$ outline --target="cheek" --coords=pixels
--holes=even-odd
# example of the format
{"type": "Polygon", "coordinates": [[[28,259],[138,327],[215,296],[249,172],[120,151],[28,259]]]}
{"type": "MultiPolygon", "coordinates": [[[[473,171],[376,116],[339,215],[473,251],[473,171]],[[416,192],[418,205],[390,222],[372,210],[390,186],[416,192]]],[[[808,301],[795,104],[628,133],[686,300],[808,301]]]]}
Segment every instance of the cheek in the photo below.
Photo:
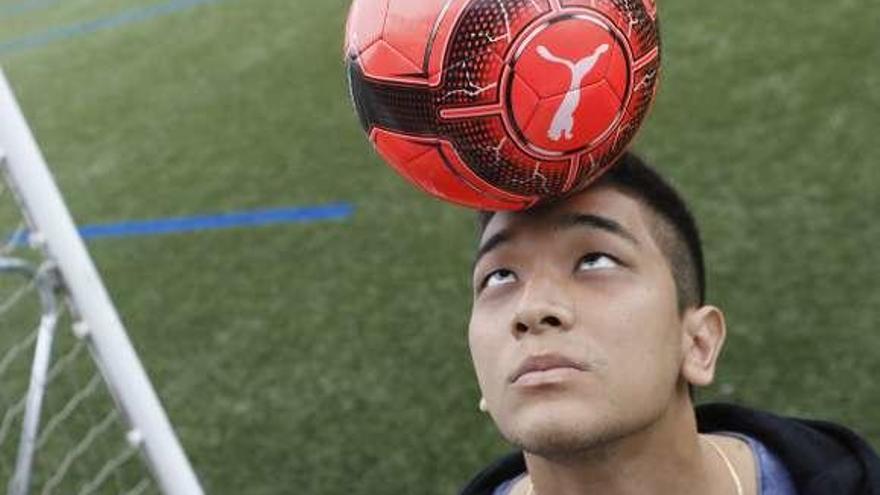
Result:
{"type": "Polygon", "coordinates": [[[681,355],[681,326],[674,298],[669,298],[667,291],[644,286],[633,290],[625,298],[617,298],[604,313],[605,323],[596,327],[605,329],[602,337],[609,366],[613,367],[612,378],[618,387],[637,389],[650,394],[649,388],[663,388],[676,381],[681,355]]]}
{"type": "Polygon", "coordinates": [[[471,356],[474,367],[481,390],[486,394],[492,382],[492,378],[497,372],[501,346],[500,330],[492,327],[492,319],[482,318],[476,314],[471,319],[469,326],[468,339],[471,356]]]}

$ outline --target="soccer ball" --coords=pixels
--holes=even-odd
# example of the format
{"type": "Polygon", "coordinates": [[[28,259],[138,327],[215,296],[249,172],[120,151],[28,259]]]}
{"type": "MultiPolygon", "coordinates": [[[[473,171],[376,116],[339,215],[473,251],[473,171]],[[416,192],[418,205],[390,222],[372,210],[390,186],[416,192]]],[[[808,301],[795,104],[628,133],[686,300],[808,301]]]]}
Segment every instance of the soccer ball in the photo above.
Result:
{"type": "Polygon", "coordinates": [[[377,152],[405,178],[436,197],[468,207],[491,210],[520,210],[583,188],[611,166],[633,138],[654,99],[660,67],[660,41],[654,0],[353,0],[346,28],[346,63],[352,98],[361,122],[377,152]]]}

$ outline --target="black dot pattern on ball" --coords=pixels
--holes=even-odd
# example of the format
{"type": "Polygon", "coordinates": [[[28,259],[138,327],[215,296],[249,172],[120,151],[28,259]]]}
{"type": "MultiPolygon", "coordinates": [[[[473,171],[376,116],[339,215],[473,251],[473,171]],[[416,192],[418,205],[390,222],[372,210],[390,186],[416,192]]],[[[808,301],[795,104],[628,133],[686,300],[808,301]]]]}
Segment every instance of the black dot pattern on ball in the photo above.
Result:
{"type": "Polygon", "coordinates": [[[506,191],[523,195],[557,196],[562,193],[567,177],[567,169],[563,167],[554,167],[550,169],[519,151],[506,135],[503,125],[498,117],[482,117],[459,121],[446,126],[445,132],[456,136],[455,145],[456,150],[467,163],[471,164],[471,168],[481,179],[506,191]]]}
{"type": "MultiPolygon", "coordinates": [[[[636,43],[637,47],[642,49],[646,52],[659,45],[659,39],[657,25],[650,17],[644,5],[643,0],[613,0],[614,5],[619,9],[627,14],[633,23],[633,31],[636,35],[636,43]]],[[[637,53],[636,56],[644,55],[644,53],[637,53]]]]}
{"type": "Polygon", "coordinates": [[[447,106],[457,106],[498,101],[498,86],[503,63],[502,59],[506,51],[514,39],[516,28],[540,13],[529,0],[473,0],[461,17],[447,49],[444,65],[442,89],[438,94],[438,105],[447,106]]]}
{"type": "Polygon", "coordinates": [[[627,110],[634,119],[640,122],[646,115],[651,106],[660,69],[660,64],[659,57],[655,59],[640,69],[635,75],[634,83],[635,87],[632,99],[627,110]]]}
{"type": "MultiPolygon", "coordinates": [[[[438,95],[438,105],[445,107],[465,107],[481,104],[499,102],[498,87],[503,70],[502,60],[518,32],[527,24],[542,13],[531,0],[474,0],[461,17],[447,49],[442,89],[438,95]]],[[[442,133],[450,138],[456,150],[481,179],[508,192],[529,196],[554,196],[562,193],[567,177],[565,167],[555,167],[551,173],[543,171],[540,163],[519,150],[508,136],[499,117],[481,117],[449,122],[444,125],[442,133]]]]}

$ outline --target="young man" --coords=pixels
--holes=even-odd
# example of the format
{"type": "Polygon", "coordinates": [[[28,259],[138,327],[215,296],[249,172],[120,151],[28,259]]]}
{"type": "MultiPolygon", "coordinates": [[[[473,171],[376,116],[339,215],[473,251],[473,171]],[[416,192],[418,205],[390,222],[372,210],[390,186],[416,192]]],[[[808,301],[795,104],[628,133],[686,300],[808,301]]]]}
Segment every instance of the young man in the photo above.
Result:
{"type": "Polygon", "coordinates": [[[711,384],[725,336],[725,321],[721,310],[704,302],[704,270],[698,230],[680,196],[635,156],[628,154],[595,185],[557,203],[527,212],[484,214],[481,241],[473,273],[474,297],[469,333],[470,350],[483,397],[479,407],[489,414],[504,437],[523,452],[509,455],[482,471],[464,490],[462,495],[753,495],[880,495],[880,461],[865,442],[843,427],[821,422],[787,419],[730,405],[693,406],[690,388],[711,384]]]}

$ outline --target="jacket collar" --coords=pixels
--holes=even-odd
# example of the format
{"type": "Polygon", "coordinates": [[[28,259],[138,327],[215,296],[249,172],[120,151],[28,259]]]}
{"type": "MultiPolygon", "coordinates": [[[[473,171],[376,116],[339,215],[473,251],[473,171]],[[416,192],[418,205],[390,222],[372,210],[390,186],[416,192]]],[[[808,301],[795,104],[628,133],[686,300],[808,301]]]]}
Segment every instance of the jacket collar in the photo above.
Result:
{"type": "MultiPolygon", "coordinates": [[[[850,430],[828,422],[783,417],[738,406],[726,404],[708,404],[695,408],[699,432],[737,432],[757,439],[777,455],[791,474],[799,495],[880,495],[880,459],[867,443],[850,430]]],[[[460,495],[492,495],[496,487],[505,481],[525,472],[525,462],[521,452],[515,452],[501,458],[475,476],[462,491],[460,495]]]]}

